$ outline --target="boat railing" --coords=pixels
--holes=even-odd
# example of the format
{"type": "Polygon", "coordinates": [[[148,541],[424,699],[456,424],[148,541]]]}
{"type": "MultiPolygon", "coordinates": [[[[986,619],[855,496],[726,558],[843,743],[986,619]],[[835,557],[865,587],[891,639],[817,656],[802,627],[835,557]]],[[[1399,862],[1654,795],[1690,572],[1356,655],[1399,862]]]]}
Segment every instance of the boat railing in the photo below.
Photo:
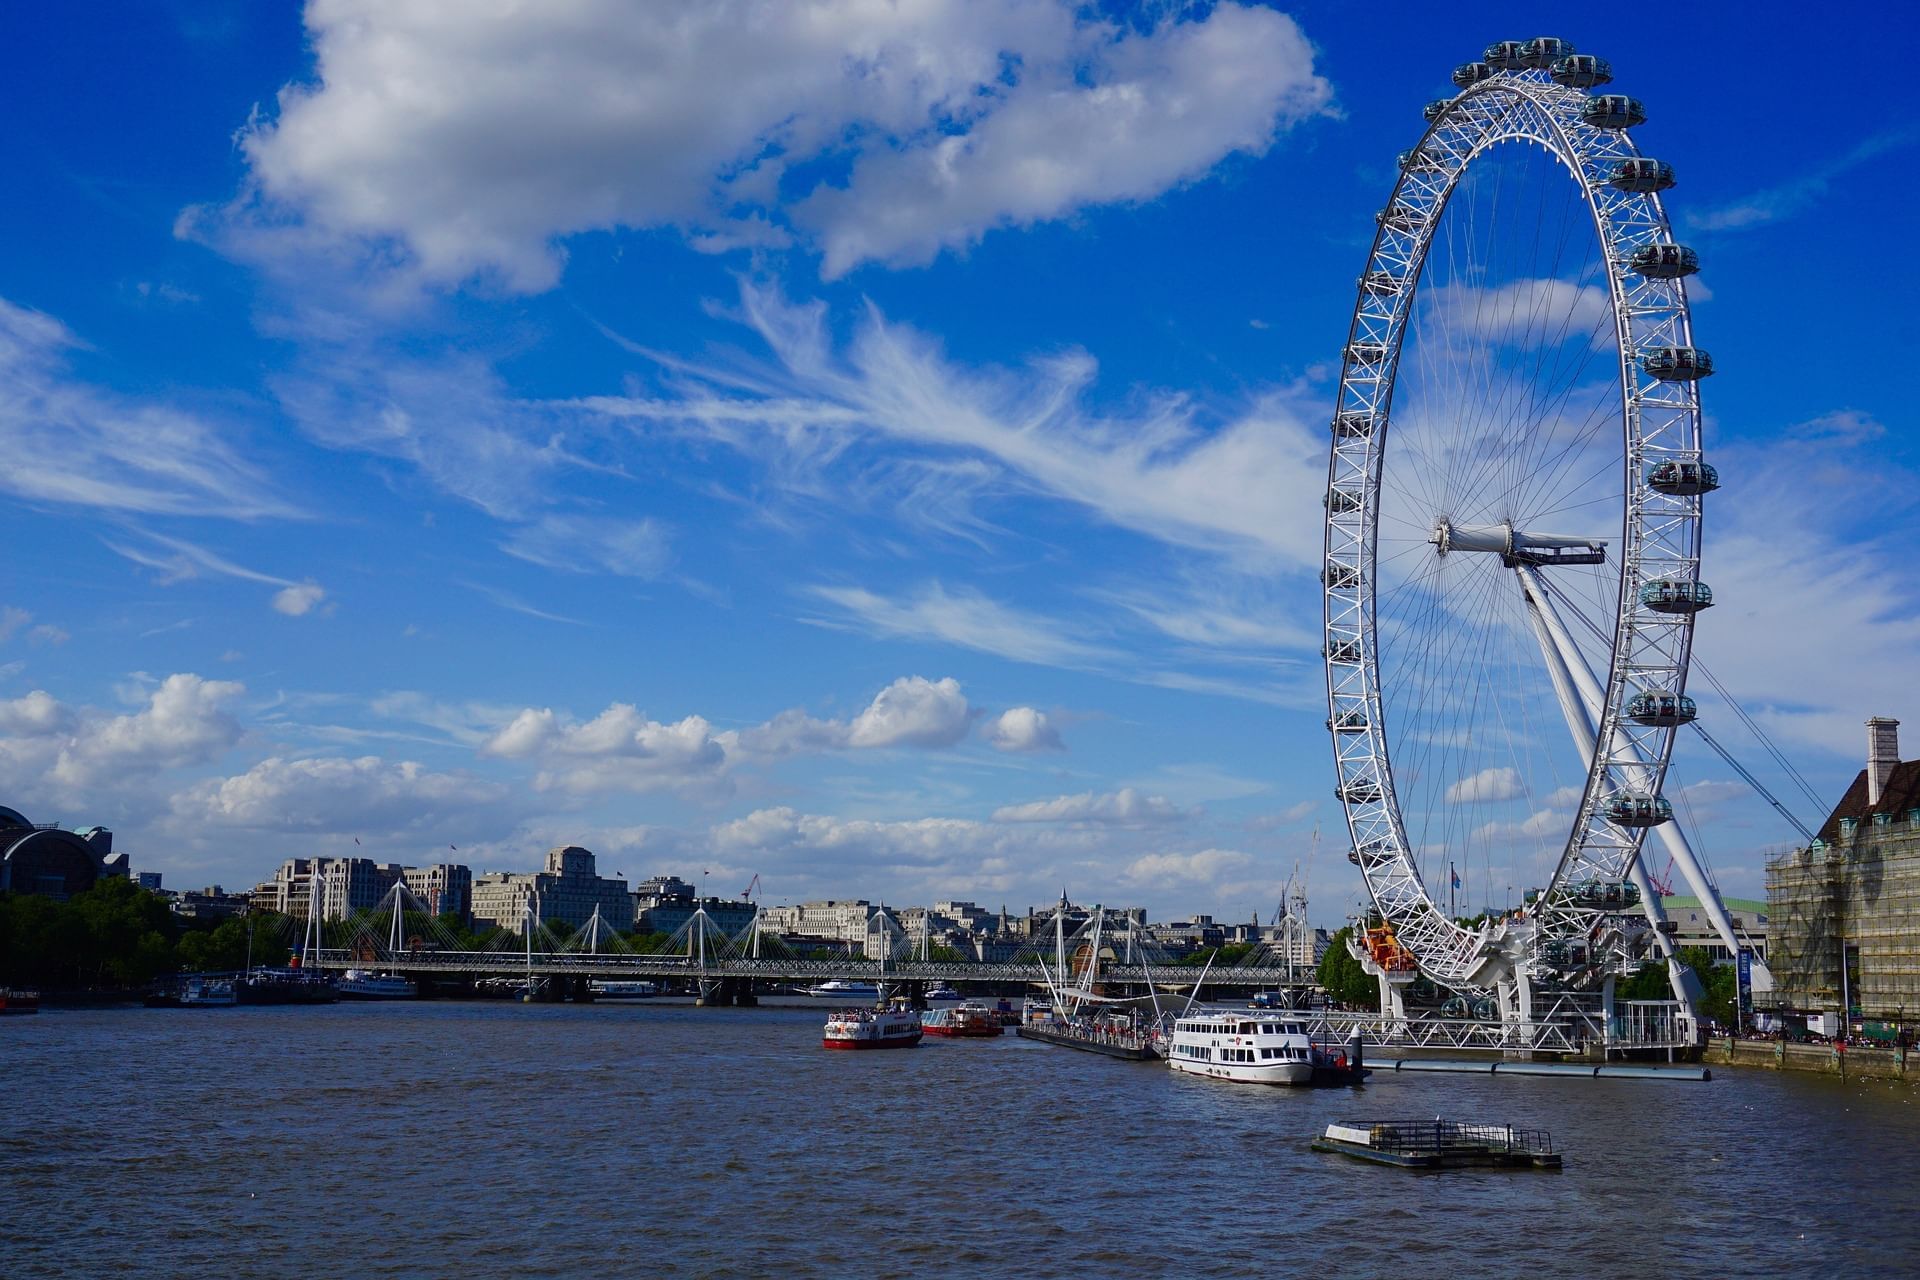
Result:
{"type": "Polygon", "coordinates": [[[1436,1153],[1464,1148],[1484,1149],[1489,1151],[1549,1155],[1553,1150],[1551,1133],[1545,1130],[1516,1128],[1510,1125],[1481,1125],[1442,1120],[1420,1122],[1386,1122],[1354,1127],[1367,1129],[1372,1147],[1400,1151],[1436,1153]]]}

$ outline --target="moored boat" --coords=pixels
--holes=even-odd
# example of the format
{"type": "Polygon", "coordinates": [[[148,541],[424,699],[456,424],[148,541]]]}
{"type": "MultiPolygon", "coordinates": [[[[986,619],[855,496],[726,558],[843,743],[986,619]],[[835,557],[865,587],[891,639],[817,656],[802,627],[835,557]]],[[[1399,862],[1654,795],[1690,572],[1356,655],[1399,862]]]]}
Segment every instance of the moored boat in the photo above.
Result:
{"type": "Polygon", "coordinates": [[[964,1001],[965,997],[960,991],[945,983],[940,983],[927,991],[925,998],[928,1002],[941,1002],[950,1003],[964,1001]]]}
{"type": "Polygon", "coordinates": [[[590,993],[598,1000],[651,999],[658,994],[658,986],[653,982],[641,980],[595,980],[588,983],[590,993]]]}
{"type": "Polygon", "coordinates": [[[333,980],[318,971],[290,969],[255,969],[232,981],[231,988],[237,1003],[244,1005],[275,1005],[333,1003],[338,997],[333,980]]]}
{"type": "Polygon", "coordinates": [[[0,988],[0,1016],[11,1016],[35,1014],[39,1011],[39,992],[8,988],[0,988]]]}
{"type": "Polygon", "coordinates": [[[402,1000],[415,998],[418,993],[415,982],[396,974],[384,974],[358,969],[349,969],[334,985],[337,996],[342,999],[365,1000],[402,1000]]]}
{"type": "Polygon", "coordinates": [[[179,1007],[227,1007],[237,1004],[234,979],[227,975],[189,975],[179,987],[178,1002],[179,1007]]]}
{"type": "Polygon", "coordinates": [[[923,1035],[923,1026],[919,1015],[910,1009],[893,1007],[884,1009],[856,1009],[840,1011],[829,1016],[823,1031],[823,1046],[828,1049],[853,1050],[908,1048],[918,1045],[923,1035]]]}
{"type": "Polygon", "coordinates": [[[990,1038],[1002,1035],[1004,1028],[998,1015],[982,1004],[968,1003],[959,1006],[932,1010],[923,1018],[923,1029],[926,1035],[949,1038],[990,1038]]]}
{"type": "Polygon", "coordinates": [[[1306,1027],[1298,1021],[1264,1012],[1198,1010],[1175,1021],[1167,1061],[1173,1070],[1235,1082],[1277,1085],[1304,1085],[1313,1082],[1314,1052],[1306,1027]]]}
{"type": "Polygon", "coordinates": [[[879,989],[877,983],[834,979],[805,989],[805,994],[815,998],[843,1000],[879,1000],[879,989]]]}

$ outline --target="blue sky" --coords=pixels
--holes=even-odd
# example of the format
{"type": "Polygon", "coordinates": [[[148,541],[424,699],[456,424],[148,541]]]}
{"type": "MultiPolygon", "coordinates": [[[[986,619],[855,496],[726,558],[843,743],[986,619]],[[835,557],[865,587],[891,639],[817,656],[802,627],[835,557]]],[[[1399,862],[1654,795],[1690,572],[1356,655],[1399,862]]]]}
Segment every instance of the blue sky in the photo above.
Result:
{"type": "MultiPolygon", "coordinates": [[[[1376,210],[1451,68],[1493,40],[1552,31],[1606,57],[1651,115],[1635,139],[1681,172],[1667,207],[1706,265],[1694,322],[1722,370],[1705,388],[1709,445],[1727,483],[1708,510],[1706,572],[1721,601],[1701,622],[1697,651],[1827,799],[1858,769],[1867,715],[1907,716],[1919,589],[1906,372],[1913,270],[1896,247],[1920,126],[1897,76],[1851,75],[1844,93],[1808,86],[1803,15],[1713,23],[1653,48],[1642,13],[1536,6],[1092,6],[1022,3],[696,7],[682,23],[624,4],[336,3],[309,5],[9,6],[0,16],[0,159],[13,181],[0,209],[0,436],[13,463],[0,474],[0,799],[43,821],[111,825],[137,864],[180,884],[253,882],[286,856],[341,851],[522,869],[558,841],[594,847],[610,871],[700,873],[728,893],[759,872],[771,901],[835,894],[1027,904],[1056,894],[1241,918],[1270,906],[1319,825],[1313,914],[1332,924],[1355,905],[1317,694],[1319,501],[1336,362],[1376,210]]],[[[1683,740],[1676,775],[1727,892],[1758,897],[1761,852],[1793,836],[1695,741],[1683,740]]],[[[1470,897],[1525,883],[1536,848],[1477,869],[1470,897]]],[[[1774,786],[1789,786],[1714,699],[1715,730],[1774,786]]]]}

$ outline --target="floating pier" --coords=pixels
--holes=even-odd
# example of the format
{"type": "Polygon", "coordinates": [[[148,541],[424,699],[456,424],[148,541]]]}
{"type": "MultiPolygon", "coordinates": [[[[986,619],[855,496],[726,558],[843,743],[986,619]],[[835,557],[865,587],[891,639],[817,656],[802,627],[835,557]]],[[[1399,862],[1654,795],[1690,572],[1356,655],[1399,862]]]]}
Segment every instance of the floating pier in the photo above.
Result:
{"type": "Polygon", "coordinates": [[[1523,1168],[1557,1171],[1562,1167],[1562,1154],[1553,1150],[1551,1135],[1544,1130],[1521,1130],[1509,1125],[1479,1125],[1437,1120],[1426,1122],[1334,1123],[1310,1144],[1313,1150],[1404,1168],[1439,1169],[1474,1167],[1523,1168]]]}
{"type": "Polygon", "coordinates": [[[1155,1060],[1157,1056],[1142,1036],[1118,1033],[1098,1034],[1057,1026],[1026,1024],[1018,1027],[1016,1033],[1019,1037],[1137,1062],[1155,1060]]]}
{"type": "Polygon", "coordinates": [[[1589,1063],[1407,1058],[1377,1060],[1369,1065],[1380,1071],[1417,1073],[1424,1072],[1595,1078],[1648,1079],[1679,1081],[1711,1081],[1711,1070],[1701,1066],[1662,1066],[1626,1063],[1589,1063]]]}

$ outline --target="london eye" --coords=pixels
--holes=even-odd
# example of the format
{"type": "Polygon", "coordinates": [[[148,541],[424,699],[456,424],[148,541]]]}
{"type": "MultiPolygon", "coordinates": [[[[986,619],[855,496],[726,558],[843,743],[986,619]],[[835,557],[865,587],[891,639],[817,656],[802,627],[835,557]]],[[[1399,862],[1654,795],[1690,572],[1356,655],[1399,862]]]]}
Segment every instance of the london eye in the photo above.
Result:
{"type": "Polygon", "coordinates": [[[1673,236],[1661,195],[1676,183],[1672,164],[1637,150],[1632,132],[1648,118],[1641,101],[1612,90],[1609,63],[1553,37],[1498,43],[1451,75],[1459,92],[1426,107],[1426,129],[1400,157],[1358,287],[1331,427],[1323,571],[1327,723],[1353,852],[1375,910],[1422,973],[1455,992],[1496,998],[1506,1020],[1610,1010],[1614,981],[1648,959],[1673,956],[1639,854],[1651,833],[1685,854],[1665,790],[1675,731],[1696,715],[1686,688],[1695,617],[1714,602],[1699,572],[1702,500],[1719,482],[1702,453],[1699,384],[1714,364],[1694,340],[1688,289],[1699,259],[1673,236]]]}

